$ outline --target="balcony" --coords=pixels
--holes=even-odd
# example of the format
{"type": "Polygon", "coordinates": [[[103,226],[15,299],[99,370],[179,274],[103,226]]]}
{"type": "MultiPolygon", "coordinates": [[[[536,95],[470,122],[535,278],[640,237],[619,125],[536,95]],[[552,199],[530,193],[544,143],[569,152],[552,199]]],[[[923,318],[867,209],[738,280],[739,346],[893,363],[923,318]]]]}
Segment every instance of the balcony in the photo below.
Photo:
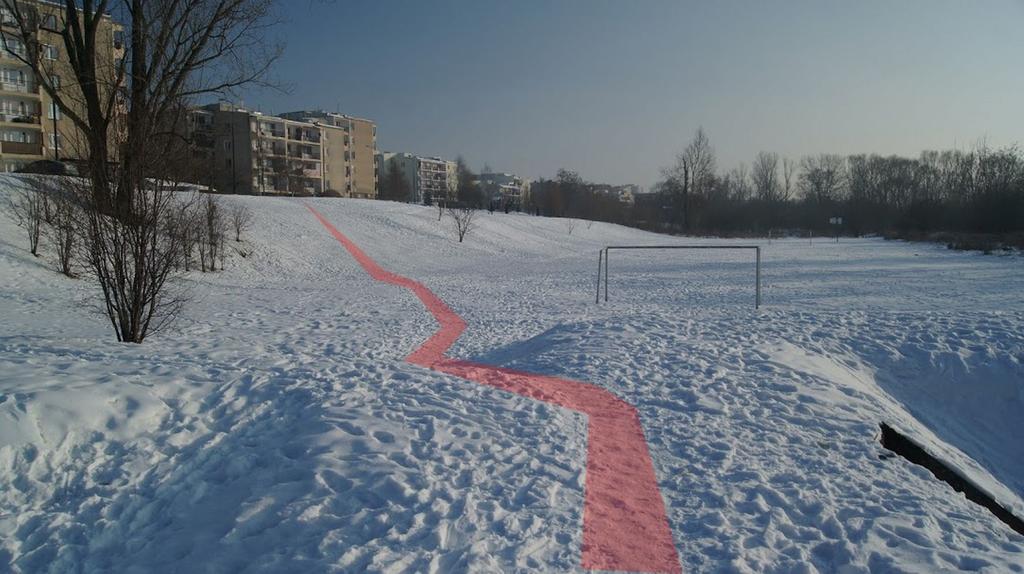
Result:
{"type": "Polygon", "coordinates": [[[283,148],[278,148],[267,146],[263,146],[256,152],[263,156],[270,157],[282,157],[286,155],[286,150],[283,148]]]}
{"type": "Polygon", "coordinates": [[[317,132],[313,132],[302,129],[294,129],[292,130],[288,130],[288,138],[293,141],[296,141],[319,145],[321,141],[320,134],[317,132]]]}
{"type": "Polygon", "coordinates": [[[313,161],[320,162],[322,156],[318,153],[320,150],[315,148],[311,151],[301,149],[301,147],[294,145],[289,145],[287,149],[287,155],[289,159],[296,160],[313,161]]]}
{"type": "Polygon", "coordinates": [[[37,96],[39,95],[38,90],[38,85],[26,82],[12,82],[0,81],[0,92],[5,92],[37,96]]]}
{"type": "Polygon", "coordinates": [[[9,113],[0,113],[0,122],[4,122],[18,124],[24,124],[26,127],[39,126],[40,122],[40,116],[37,114],[9,113]]]}
{"type": "Polygon", "coordinates": [[[281,125],[261,122],[258,129],[259,136],[266,137],[285,139],[286,135],[286,129],[281,125]]]}
{"type": "Polygon", "coordinates": [[[41,142],[16,142],[4,141],[0,143],[0,151],[4,154],[31,155],[38,156],[42,156],[42,146],[41,142]]]}
{"type": "Polygon", "coordinates": [[[20,47],[9,44],[9,48],[14,48],[13,50],[5,49],[0,45],[0,59],[17,61],[23,63],[21,58],[27,58],[27,53],[24,47],[20,47]]]}

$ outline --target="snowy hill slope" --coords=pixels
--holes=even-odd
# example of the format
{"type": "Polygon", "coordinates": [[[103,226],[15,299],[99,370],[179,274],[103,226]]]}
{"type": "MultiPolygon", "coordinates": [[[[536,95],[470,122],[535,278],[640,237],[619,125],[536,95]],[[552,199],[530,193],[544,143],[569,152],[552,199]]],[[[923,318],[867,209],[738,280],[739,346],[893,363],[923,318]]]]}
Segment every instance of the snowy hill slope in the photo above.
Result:
{"type": "MultiPolygon", "coordinates": [[[[252,256],[231,258],[226,272],[188,277],[196,302],[183,322],[141,346],[115,344],[102,319],[87,308],[91,284],[61,278],[25,251],[19,230],[0,214],[0,563],[17,572],[194,571],[573,571],[579,562],[587,422],[574,413],[407,365],[402,358],[433,332],[433,321],[411,295],[370,280],[296,199],[225,197],[253,208],[252,256]]],[[[485,213],[462,245],[432,208],[361,200],[307,200],[383,266],[425,283],[465,319],[469,327],[451,354],[479,361],[588,381],[613,391],[639,409],[685,571],[1024,570],[1024,539],[919,467],[878,456],[877,424],[887,420],[953,461],[1018,514],[1024,514],[1024,419],[1024,260],[944,251],[940,247],[866,240],[814,244],[793,240],[765,245],[765,309],[753,311],[753,264],[745,253],[613,253],[609,305],[593,305],[597,250],[605,244],[685,242],[612,225],[578,223],[570,234],[565,220],[485,213]]],[[[19,184],[16,177],[3,176],[0,194],[19,184]]]]}

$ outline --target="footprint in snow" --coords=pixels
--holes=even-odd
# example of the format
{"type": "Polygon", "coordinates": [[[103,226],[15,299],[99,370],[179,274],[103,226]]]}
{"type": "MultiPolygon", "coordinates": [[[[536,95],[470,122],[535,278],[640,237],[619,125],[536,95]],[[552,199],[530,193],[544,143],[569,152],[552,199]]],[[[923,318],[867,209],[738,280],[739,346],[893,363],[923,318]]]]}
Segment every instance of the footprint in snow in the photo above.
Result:
{"type": "Polygon", "coordinates": [[[386,444],[395,443],[395,436],[391,433],[384,431],[374,431],[373,436],[376,440],[382,443],[386,444]]]}

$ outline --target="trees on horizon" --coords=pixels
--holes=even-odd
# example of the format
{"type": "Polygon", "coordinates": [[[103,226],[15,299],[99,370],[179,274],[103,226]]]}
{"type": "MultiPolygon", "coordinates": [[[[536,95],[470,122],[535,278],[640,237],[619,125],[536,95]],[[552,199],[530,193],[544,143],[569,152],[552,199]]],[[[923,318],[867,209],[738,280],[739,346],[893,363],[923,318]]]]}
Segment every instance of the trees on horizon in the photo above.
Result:
{"type": "Polygon", "coordinates": [[[981,144],[970,150],[923,151],[917,158],[871,154],[842,155],[825,153],[791,159],[769,151],[758,152],[749,167],[742,163],[724,173],[717,172],[714,150],[705,131],[700,128],[670,166],[662,170],[662,178],[650,193],[638,195],[632,207],[593,190],[603,186],[585,182],[576,172],[560,169],[555,179],[540,179],[531,185],[531,209],[546,215],[608,221],[671,233],[724,235],[743,234],[767,234],[773,231],[859,234],[922,233],[942,231],[990,234],[1024,232],[1024,153],[1015,146],[997,149],[981,144]],[[829,220],[842,217],[842,226],[834,226],[829,220]]]}
{"type": "Polygon", "coordinates": [[[381,183],[378,197],[383,200],[400,201],[402,202],[410,200],[412,186],[394,161],[388,163],[384,178],[381,183]]]}

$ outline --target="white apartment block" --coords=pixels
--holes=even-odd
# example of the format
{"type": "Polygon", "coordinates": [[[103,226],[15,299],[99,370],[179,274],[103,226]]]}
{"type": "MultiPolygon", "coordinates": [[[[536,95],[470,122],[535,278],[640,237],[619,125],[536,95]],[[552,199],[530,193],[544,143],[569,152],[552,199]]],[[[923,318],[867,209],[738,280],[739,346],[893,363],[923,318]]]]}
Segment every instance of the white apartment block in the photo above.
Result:
{"type": "Polygon", "coordinates": [[[478,180],[481,187],[487,195],[488,200],[501,206],[509,205],[518,210],[528,199],[530,182],[511,173],[486,172],[480,174],[478,180]]]}
{"type": "Polygon", "coordinates": [[[410,196],[407,201],[418,203],[425,203],[428,196],[432,202],[454,199],[457,189],[457,166],[456,162],[434,157],[417,156],[409,153],[397,153],[381,152],[378,156],[378,181],[383,181],[391,164],[396,165],[410,186],[410,196]]]}

